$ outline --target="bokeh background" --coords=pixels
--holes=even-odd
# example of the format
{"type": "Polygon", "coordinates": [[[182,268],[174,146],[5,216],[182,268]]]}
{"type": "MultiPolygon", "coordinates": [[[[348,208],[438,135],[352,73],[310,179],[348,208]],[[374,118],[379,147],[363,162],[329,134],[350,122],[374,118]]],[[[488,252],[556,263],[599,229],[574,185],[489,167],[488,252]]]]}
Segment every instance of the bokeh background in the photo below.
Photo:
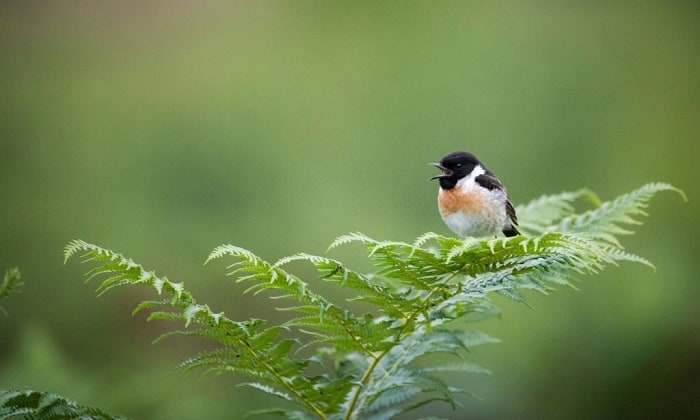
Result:
{"type": "MultiPolygon", "coordinates": [[[[149,289],[119,290],[97,299],[81,275],[89,268],[75,262],[62,266],[62,246],[76,237],[119,251],[172,280],[184,281],[200,300],[234,318],[277,317],[266,299],[240,295],[243,289],[224,276],[224,264],[201,265],[209,250],[222,243],[240,244],[271,260],[298,252],[322,253],[336,236],[356,230],[377,238],[410,241],[427,230],[448,234],[435,209],[436,185],[425,180],[435,172],[426,164],[455,149],[475,152],[506,184],[515,204],[544,194],[589,187],[606,200],[651,181],[668,181],[687,192],[689,203],[670,193],[658,195],[640,232],[624,241],[630,251],[652,258],[658,271],[630,264],[582,280],[579,291],[565,289],[548,296],[530,295],[532,308],[497,298],[503,317],[477,326],[503,342],[474,350],[469,359],[491,369],[495,375],[452,378],[482,398],[465,398],[458,412],[434,404],[426,413],[454,418],[578,418],[699,417],[700,322],[697,254],[700,134],[700,3],[691,1],[611,2],[550,1],[460,2],[351,2],[5,1],[0,4],[0,270],[19,265],[26,283],[23,293],[1,303],[10,315],[0,315],[0,388],[33,387],[138,419],[237,418],[247,410],[279,403],[237,385],[241,377],[181,375],[172,367],[203,346],[199,341],[174,339],[153,345],[149,342],[168,326],[129,316],[134,304],[151,296],[149,289]]],[[[359,248],[332,254],[364,268],[359,248]]],[[[299,266],[299,273],[316,286],[314,275],[299,266]]]]}

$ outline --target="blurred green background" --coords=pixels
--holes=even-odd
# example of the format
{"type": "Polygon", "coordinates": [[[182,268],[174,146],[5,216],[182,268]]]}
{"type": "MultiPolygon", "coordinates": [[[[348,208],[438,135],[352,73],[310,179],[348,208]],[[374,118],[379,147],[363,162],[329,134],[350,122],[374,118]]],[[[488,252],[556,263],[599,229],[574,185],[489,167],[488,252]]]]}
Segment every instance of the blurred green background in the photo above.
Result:
{"type": "MultiPolygon", "coordinates": [[[[631,418],[673,415],[700,418],[700,323],[697,251],[700,138],[700,3],[691,1],[625,2],[534,1],[476,2],[179,2],[9,1],[0,3],[0,215],[0,270],[19,265],[26,283],[23,293],[1,303],[10,314],[0,317],[0,388],[33,387],[139,419],[234,418],[248,410],[278,403],[236,385],[241,377],[182,375],[171,368],[203,345],[186,339],[149,344],[167,325],[129,316],[134,304],[152,295],[146,289],[119,290],[99,299],[81,279],[88,266],[62,264],[62,246],[78,237],[121,252],[174,281],[184,281],[200,300],[236,319],[278,316],[264,297],[241,297],[242,288],[225,278],[223,264],[201,265],[210,250],[221,243],[236,243],[270,260],[298,252],[323,253],[334,237],[355,230],[380,239],[411,240],[426,230],[449,234],[436,212],[436,184],[425,181],[436,172],[426,164],[453,150],[472,150],[505,182],[516,205],[543,194],[589,187],[606,200],[650,181],[669,181],[689,194],[688,204],[669,192],[656,198],[638,234],[624,241],[630,251],[652,258],[658,271],[628,264],[580,282],[580,291],[562,290],[550,296],[530,295],[532,308],[496,298],[504,317],[478,326],[504,342],[476,349],[470,359],[491,369],[495,375],[452,378],[483,399],[466,398],[459,412],[436,404],[420,413],[462,418],[631,418]]],[[[332,254],[365,268],[359,248],[332,254]]],[[[312,285],[319,283],[310,271],[299,270],[312,285]]]]}

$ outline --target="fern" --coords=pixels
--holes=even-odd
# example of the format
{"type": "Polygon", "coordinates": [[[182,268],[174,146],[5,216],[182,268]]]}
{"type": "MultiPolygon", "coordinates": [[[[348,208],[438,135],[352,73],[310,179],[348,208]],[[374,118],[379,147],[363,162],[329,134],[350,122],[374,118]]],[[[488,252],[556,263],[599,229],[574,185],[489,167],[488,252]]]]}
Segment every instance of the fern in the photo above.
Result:
{"type": "MultiPolygon", "coordinates": [[[[0,300],[14,293],[18,293],[20,289],[24,284],[21,280],[21,276],[20,272],[18,268],[13,268],[6,271],[2,282],[0,282],[0,300]]],[[[0,311],[7,315],[7,313],[4,308],[0,305],[0,311]]]]}
{"type": "Polygon", "coordinates": [[[531,235],[490,239],[455,239],[432,233],[423,234],[412,243],[376,240],[357,232],[339,237],[328,249],[361,243],[377,271],[362,274],[329,257],[299,254],[271,263],[236,245],[222,245],[213,250],[205,262],[229,258],[228,274],[249,285],[245,293],[268,293],[282,305],[277,309],[290,313],[286,322],[271,326],[259,318],[236,321],[197,302],[181,283],[171,282],[116,252],[77,239],[66,246],[65,261],[78,254],[96,265],[87,275],[89,279],[100,276],[99,295],[119,286],[141,285],[153,288],[159,298],[143,301],[134,311],[150,310],[148,320],[159,319],[179,322],[183,326],[160,337],[177,335],[196,336],[217,343],[216,348],[196,354],[179,366],[186,371],[197,369],[240,374],[253,379],[245,384],[298,407],[257,411],[250,415],[281,415],[291,418],[353,419],[358,418],[388,418],[436,401],[456,407],[464,390],[450,386],[440,375],[445,372],[484,374],[489,371],[463,359],[472,347],[499,342],[486,334],[457,326],[453,320],[479,321],[499,314],[487,296],[494,292],[525,303],[524,289],[546,293],[580,275],[597,273],[609,265],[628,260],[651,266],[650,261],[623,250],[616,236],[628,234],[654,194],[666,190],[680,191],[667,184],[655,183],[601,204],[594,194],[587,190],[542,197],[518,208],[523,230],[531,235]],[[375,308],[369,314],[359,314],[316,293],[311,284],[284,269],[295,260],[314,265],[320,279],[352,292],[347,301],[361,301],[375,308]],[[589,200],[596,208],[576,214],[574,203],[583,197],[589,200]],[[441,353],[452,357],[453,361],[431,364],[426,356],[441,353]]]}
{"type": "Polygon", "coordinates": [[[72,419],[76,418],[93,419],[121,419],[121,416],[113,416],[95,408],[83,406],[55,394],[30,390],[0,390],[0,419],[72,419]]]}

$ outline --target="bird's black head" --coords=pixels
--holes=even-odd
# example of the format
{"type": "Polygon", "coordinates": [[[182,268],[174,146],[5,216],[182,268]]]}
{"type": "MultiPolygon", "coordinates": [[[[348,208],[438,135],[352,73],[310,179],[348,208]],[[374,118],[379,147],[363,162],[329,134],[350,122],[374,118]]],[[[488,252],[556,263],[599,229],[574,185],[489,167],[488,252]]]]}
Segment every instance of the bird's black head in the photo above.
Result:
{"type": "Polygon", "coordinates": [[[434,163],[432,164],[442,170],[442,174],[434,176],[430,179],[439,179],[440,186],[444,189],[450,189],[454,188],[459,180],[469,175],[476,166],[481,164],[479,160],[471,153],[457,151],[449,154],[441,159],[439,163],[434,163]]]}

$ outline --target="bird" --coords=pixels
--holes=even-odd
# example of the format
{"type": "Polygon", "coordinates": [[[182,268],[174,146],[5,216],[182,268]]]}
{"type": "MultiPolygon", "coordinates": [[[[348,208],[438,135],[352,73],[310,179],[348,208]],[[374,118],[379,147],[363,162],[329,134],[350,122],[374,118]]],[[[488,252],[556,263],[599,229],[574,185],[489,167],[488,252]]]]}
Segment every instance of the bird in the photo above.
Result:
{"type": "Polygon", "coordinates": [[[456,234],[461,237],[495,237],[502,232],[507,238],[520,235],[516,213],[504,186],[492,172],[487,169],[472,153],[457,151],[446,155],[437,163],[431,163],[443,172],[441,174],[431,177],[430,180],[439,179],[438,204],[440,215],[447,226],[456,234]]]}

